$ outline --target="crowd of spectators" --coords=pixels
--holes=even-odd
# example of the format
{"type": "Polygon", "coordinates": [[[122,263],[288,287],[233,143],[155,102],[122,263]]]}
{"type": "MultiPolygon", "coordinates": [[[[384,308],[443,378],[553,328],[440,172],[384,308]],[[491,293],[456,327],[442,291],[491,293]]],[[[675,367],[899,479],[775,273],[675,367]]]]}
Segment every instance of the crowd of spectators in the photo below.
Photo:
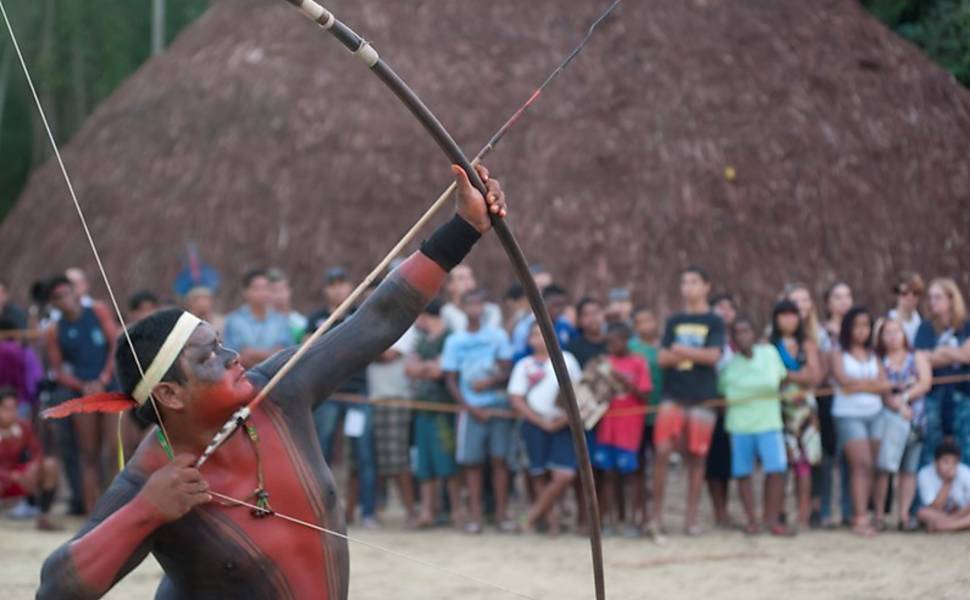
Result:
{"type": "MultiPolygon", "coordinates": [[[[890,285],[894,295],[881,307],[856,306],[849,283],[828,286],[817,309],[811,286],[794,282],[780,291],[770,315],[744,314],[740,291],[716,294],[707,273],[693,266],[680,273],[680,310],[666,316],[635,302],[626,287],[575,299],[539,267],[535,273],[587,423],[586,437],[595,472],[604,533],[666,540],[665,497],[672,472],[687,477],[683,532],[697,537],[709,526],[790,537],[800,530],[846,526],[859,536],[872,537],[889,527],[933,532],[970,529],[970,321],[962,293],[952,279],[936,278],[927,285],[917,273],[903,273],[890,285]],[[700,512],[706,486],[714,519],[704,524],[700,512]],[[736,522],[728,499],[736,492],[743,513],[736,522]]],[[[319,398],[313,415],[321,449],[330,464],[346,467],[346,520],[371,528],[386,526],[387,497],[395,494],[405,511],[405,528],[451,525],[473,535],[492,525],[501,533],[585,531],[584,504],[576,479],[577,454],[547,348],[520,286],[512,286],[498,302],[479,287],[471,268],[461,264],[451,272],[442,297],[429,304],[409,331],[329,398],[319,398]]],[[[115,389],[112,356],[121,328],[108,304],[92,298],[83,271],[72,269],[33,286],[27,311],[9,301],[7,282],[0,282],[0,496],[11,518],[36,518],[39,529],[58,527],[48,514],[59,492],[70,514],[86,514],[150,427],[133,415],[79,414],[62,421],[40,421],[39,410],[72,398],[115,389]]],[[[306,316],[294,309],[287,276],[279,269],[253,270],[242,281],[242,303],[223,317],[216,309],[215,290],[202,284],[183,291],[176,303],[213,324],[247,368],[310,336],[350,295],[354,285],[347,271],[335,266],[324,273],[321,308],[306,316]]],[[[154,292],[132,294],[125,315],[128,325],[167,305],[154,292]]]]}

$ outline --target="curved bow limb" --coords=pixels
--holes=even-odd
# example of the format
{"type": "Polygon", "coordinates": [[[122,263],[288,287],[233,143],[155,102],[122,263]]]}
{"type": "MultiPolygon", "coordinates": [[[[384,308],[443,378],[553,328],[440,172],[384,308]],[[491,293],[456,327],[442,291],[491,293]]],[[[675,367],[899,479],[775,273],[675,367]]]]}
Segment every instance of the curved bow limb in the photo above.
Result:
{"type": "MultiPolygon", "coordinates": [[[[552,321],[529,269],[528,263],[515,237],[503,219],[490,214],[494,230],[508,257],[518,278],[524,289],[545,341],[559,385],[564,397],[574,444],[579,458],[580,476],[590,531],[590,540],[596,596],[597,600],[605,600],[605,591],[599,509],[590,457],[586,441],[585,430],[569,375],[552,321]]],[[[451,162],[459,166],[465,171],[474,187],[485,196],[487,191],[476,170],[447,130],[416,94],[379,55],[374,47],[314,0],[286,0],[339,40],[343,45],[366,64],[377,77],[381,79],[418,120],[439,146],[451,162]]]]}

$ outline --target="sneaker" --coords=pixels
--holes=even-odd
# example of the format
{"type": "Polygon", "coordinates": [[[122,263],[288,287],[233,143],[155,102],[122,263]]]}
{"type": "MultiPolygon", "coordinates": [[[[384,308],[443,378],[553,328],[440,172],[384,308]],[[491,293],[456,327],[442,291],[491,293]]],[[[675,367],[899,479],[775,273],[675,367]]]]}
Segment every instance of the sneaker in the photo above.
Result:
{"type": "Polygon", "coordinates": [[[362,520],[361,525],[364,529],[371,530],[377,530],[381,529],[381,525],[378,520],[374,517],[364,517],[362,520]]]}
{"type": "Polygon", "coordinates": [[[7,518],[14,520],[28,520],[37,518],[40,514],[39,508],[30,504],[25,500],[21,500],[17,505],[6,514],[7,518]]]}

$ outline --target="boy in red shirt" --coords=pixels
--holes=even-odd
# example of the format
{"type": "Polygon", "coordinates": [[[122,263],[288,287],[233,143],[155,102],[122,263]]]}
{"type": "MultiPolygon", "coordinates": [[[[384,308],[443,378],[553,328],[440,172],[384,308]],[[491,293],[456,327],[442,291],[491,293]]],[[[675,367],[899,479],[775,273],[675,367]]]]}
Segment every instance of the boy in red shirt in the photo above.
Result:
{"type": "Polygon", "coordinates": [[[18,399],[17,394],[11,387],[0,388],[0,501],[22,498],[31,495],[36,495],[40,512],[37,518],[37,528],[41,530],[56,530],[60,528],[50,521],[48,513],[57,487],[58,467],[56,459],[43,456],[40,443],[29,422],[18,419],[17,409],[18,399]]]}
{"type": "MultiPolygon", "coordinates": [[[[610,376],[624,392],[613,396],[608,410],[598,425],[592,459],[595,467],[603,473],[599,493],[605,530],[614,522],[614,497],[619,478],[620,488],[624,493],[639,468],[639,453],[644,433],[645,413],[628,414],[631,408],[641,407],[647,402],[652,386],[649,368],[643,357],[630,351],[629,344],[632,332],[629,326],[620,321],[608,326],[606,339],[608,355],[605,359],[610,366],[610,376]]],[[[627,523],[624,527],[624,536],[634,537],[638,536],[638,528],[634,525],[633,510],[626,510],[627,523]]]]}

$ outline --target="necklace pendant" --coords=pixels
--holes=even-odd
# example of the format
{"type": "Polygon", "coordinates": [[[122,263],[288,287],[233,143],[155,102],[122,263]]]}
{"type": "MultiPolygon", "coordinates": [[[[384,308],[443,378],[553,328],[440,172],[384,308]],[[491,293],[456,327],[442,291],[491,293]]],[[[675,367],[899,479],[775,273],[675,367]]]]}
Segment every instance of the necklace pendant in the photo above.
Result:
{"type": "Polygon", "coordinates": [[[257,508],[253,508],[251,512],[254,518],[261,519],[272,515],[274,511],[272,509],[269,503],[269,493],[262,488],[258,488],[254,493],[255,499],[255,504],[257,508]]]}

